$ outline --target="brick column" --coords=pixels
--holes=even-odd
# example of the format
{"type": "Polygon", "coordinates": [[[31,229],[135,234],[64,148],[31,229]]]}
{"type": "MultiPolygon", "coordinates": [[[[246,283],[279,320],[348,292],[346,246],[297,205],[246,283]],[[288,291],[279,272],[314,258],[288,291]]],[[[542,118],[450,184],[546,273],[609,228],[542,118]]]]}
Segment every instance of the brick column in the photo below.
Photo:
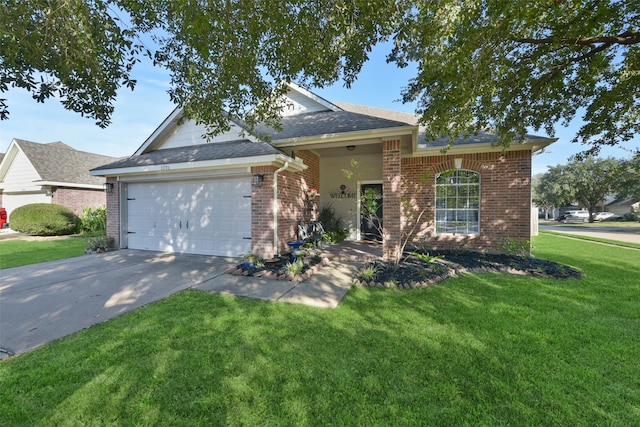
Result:
{"type": "Polygon", "coordinates": [[[251,252],[259,255],[265,258],[270,258],[274,256],[273,239],[273,233],[274,229],[273,218],[273,174],[276,168],[269,166],[259,166],[251,168],[251,174],[262,174],[264,177],[263,183],[261,187],[252,187],[251,211],[252,213],[251,236],[251,252]]]}
{"type": "Polygon", "coordinates": [[[382,142],[382,150],[383,194],[383,258],[387,260],[395,259],[400,249],[401,240],[401,161],[400,140],[390,140],[382,142]]]}
{"type": "Polygon", "coordinates": [[[105,182],[113,184],[113,188],[111,192],[106,194],[106,235],[114,238],[114,248],[120,248],[120,227],[121,223],[120,212],[120,184],[115,177],[108,177],[105,182]]]}

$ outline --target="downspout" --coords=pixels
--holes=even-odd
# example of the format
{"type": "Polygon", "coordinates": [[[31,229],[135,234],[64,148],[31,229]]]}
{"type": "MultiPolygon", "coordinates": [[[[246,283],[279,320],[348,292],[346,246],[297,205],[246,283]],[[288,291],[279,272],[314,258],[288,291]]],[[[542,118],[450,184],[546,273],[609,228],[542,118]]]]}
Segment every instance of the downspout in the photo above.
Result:
{"type": "Polygon", "coordinates": [[[274,257],[279,256],[278,245],[278,188],[278,182],[277,177],[279,173],[286,170],[289,166],[289,161],[287,160],[283,166],[275,171],[273,177],[273,211],[274,233],[273,241],[274,249],[274,257]]]}

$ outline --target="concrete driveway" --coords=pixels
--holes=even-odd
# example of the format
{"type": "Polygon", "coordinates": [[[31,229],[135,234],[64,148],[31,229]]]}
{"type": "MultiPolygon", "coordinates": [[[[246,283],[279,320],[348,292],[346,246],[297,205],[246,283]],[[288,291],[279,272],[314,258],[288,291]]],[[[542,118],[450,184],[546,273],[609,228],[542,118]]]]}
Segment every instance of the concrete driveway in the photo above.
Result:
{"type": "Polygon", "coordinates": [[[181,290],[196,286],[220,275],[232,266],[238,263],[238,259],[193,255],[180,255],[143,251],[122,250],[103,254],[92,255],[8,269],[0,271],[0,359],[12,353],[19,354],[149,303],[163,298],[181,290]]]}

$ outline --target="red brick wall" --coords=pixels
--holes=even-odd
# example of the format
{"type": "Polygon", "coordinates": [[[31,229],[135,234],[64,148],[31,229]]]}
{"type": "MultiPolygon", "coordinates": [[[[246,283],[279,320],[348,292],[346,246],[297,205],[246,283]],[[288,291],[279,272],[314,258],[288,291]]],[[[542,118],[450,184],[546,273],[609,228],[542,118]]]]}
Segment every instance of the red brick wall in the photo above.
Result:
{"type": "MultiPolygon", "coordinates": [[[[304,161],[308,169],[299,173],[285,171],[278,173],[278,253],[289,252],[288,242],[296,239],[298,220],[309,220],[309,213],[306,209],[305,196],[306,190],[311,187],[319,188],[319,157],[310,151],[297,151],[296,156],[304,161]]],[[[264,174],[263,187],[252,187],[252,251],[264,257],[273,257],[273,234],[274,230],[273,217],[273,174],[276,168],[268,165],[268,167],[252,167],[252,174],[264,174]]]]}
{"type": "Polygon", "coordinates": [[[114,248],[120,248],[120,187],[116,178],[111,177],[107,178],[107,182],[113,184],[113,189],[111,193],[106,193],[107,203],[106,216],[107,220],[106,234],[114,238],[114,248]]]}
{"type": "Polygon", "coordinates": [[[422,194],[417,194],[414,190],[410,195],[406,190],[404,196],[410,198],[416,211],[427,209],[419,227],[419,234],[425,237],[429,245],[435,248],[465,248],[484,251],[501,251],[503,242],[509,239],[516,239],[522,241],[530,239],[531,183],[531,155],[529,151],[523,150],[504,153],[482,153],[476,154],[407,158],[402,160],[402,177],[406,182],[414,184],[419,182],[420,176],[426,171],[429,177],[428,183],[422,187],[422,194]],[[465,236],[435,235],[434,219],[435,211],[435,177],[437,173],[454,168],[455,157],[463,159],[462,169],[472,170],[480,173],[481,204],[480,209],[480,232],[478,236],[465,236]]]}
{"type": "Polygon", "coordinates": [[[382,153],[383,159],[382,163],[383,189],[383,257],[386,259],[394,259],[400,249],[401,227],[401,194],[400,190],[401,186],[401,163],[400,140],[392,140],[388,141],[383,141],[382,153]]]}
{"type": "Polygon", "coordinates": [[[85,207],[94,207],[105,206],[106,202],[106,196],[103,189],[97,190],[84,189],[80,188],[55,187],[52,193],[53,197],[52,203],[62,205],[67,207],[74,211],[77,215],[81,215],[85,207]]]}

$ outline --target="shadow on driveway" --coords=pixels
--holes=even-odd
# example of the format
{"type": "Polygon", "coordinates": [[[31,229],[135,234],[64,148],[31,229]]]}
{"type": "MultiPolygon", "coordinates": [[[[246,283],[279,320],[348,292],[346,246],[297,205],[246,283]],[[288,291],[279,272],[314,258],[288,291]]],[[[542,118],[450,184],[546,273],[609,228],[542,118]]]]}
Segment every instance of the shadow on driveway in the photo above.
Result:
{"type": "Polygon", "coordinates": [[[229,258],[195,255],[183,255],[131,250],[121,250],[112,252],[0,270],[0,359],[12,353],[19,354],[98,323],[185,289],[196,286],[220,275],[238,262],[238,258],[229,258]]]}

